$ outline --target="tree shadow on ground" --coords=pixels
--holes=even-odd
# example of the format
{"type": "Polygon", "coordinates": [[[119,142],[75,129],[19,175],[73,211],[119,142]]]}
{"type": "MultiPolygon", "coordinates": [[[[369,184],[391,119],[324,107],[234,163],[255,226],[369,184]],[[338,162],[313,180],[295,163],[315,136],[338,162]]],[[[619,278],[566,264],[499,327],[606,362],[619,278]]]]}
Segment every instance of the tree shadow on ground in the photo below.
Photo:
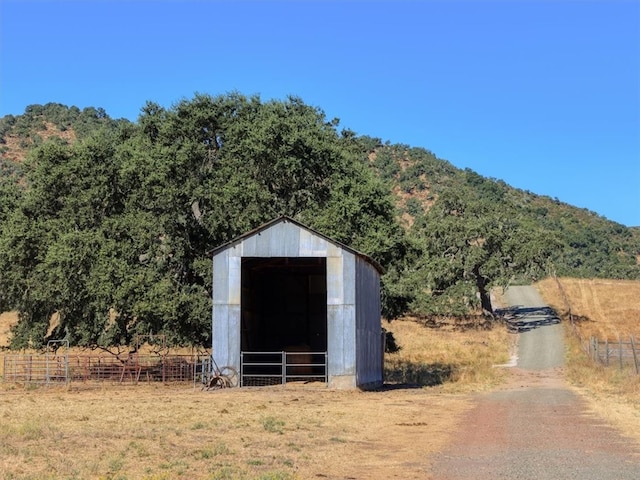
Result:
{"type": "Polygon", "coordinates": [[[503,309],[496,310],[496,316],[502,319],[511,333],[523,333],[534,329],[557,324],[561,322],[560,318],[552,308],[545,306],[535,307],[514,306],[503,309]]]}
{"type": "Polygon", "coordinates": [[[385,382],[384,389],[415,388],[427,387],[440,385],[450,380],[456,372],[456,366],[451,364],[435,363],[431,364],[419,363],[403,360],[386,361],[384,372],[385,382]]]}
{"type": "Polygon", "coordinates": [[[442,316],[433,315],[415,318],[417,322],[426,328],[442,330],[446,330],[462,332],[473,330],[490,330],[496,325],[493,317],[485,315],[442,316]]]}

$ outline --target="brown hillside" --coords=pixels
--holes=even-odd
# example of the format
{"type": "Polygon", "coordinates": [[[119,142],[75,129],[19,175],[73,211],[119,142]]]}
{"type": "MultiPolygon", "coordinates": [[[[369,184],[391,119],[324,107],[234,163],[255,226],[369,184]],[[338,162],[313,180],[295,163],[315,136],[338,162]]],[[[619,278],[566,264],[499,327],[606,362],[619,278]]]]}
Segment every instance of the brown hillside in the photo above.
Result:
{"type": "MultiPolygon", "coordinates": [[[[5,135],[5,150],[1,155],[4,160],[16,163],[22,163],[27,156],[28,152],[34,145],[33,135],[28,138],[24,138],[12,133],[5,135]]],[[[76,135],[73,129],[62,131],[56,127],[52,122],[44,122],[45,129],[38,131],[35,135],[39,136],[44,142],[52,137],[58,137],[70,143],[76,142],[76,135]]]]}

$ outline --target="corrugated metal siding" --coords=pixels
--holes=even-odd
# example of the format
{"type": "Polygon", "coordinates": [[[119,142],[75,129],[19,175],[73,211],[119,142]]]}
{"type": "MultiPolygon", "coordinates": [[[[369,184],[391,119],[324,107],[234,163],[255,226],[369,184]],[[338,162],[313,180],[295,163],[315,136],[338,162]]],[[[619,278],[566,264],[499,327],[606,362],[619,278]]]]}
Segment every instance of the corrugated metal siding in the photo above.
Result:
{"type": "Polygon", "coordinates": [[[380,280],[376,270],[371,265],[359,258],[356,266],[357,278],[356,286],[357,336],[356,344],[357,358],[357,385],[381,384],[383,380],[383,348],[381,334],[381,313],[380,290],[380,280]]]}
{"type": "Polygon", "coordinates": [[[301,257],[328,257],[328,243],[325,239],[313,234],[313,233],[306,230],[300,229],[300,244],[299,253],[301,257]]]}
{"type": "Polygon", "coordinates": [[[228,265],[229,249],[221,252],[213,258],[213,304],[216,305],[221,304],[225,305],[228,304],[229,294],[228,286],[229,282],[229,269],[228,265]]]}
{"type": "Polygon", "coordinates": [[[231,366],[239,368],[240,342],[240,305],[213,305],[213,355],[214,359],[220,367],[225,366],[231,366]]]}
{"type": "Polygon", "coordinates": [[[242,256],[249,257],[300,257],[300,243],[301,229],[296,225],[286,222],[281,222],[274,225],[268,229],[242,240],[243,248],[242,256]]]}
{"type": "Polygon", "coordinates": [[[229,365],[239,368],[240,342],[240,294],[241,257],[230,256],[238,249],[229,249],[221,252],[213,258],[213,299],[212,322],[212,348],[215,361],[221,366],[229,365]]]}
{"type": "Polygon", "coordinates": [[[326,262],[327,276],[327,305],[343,305],[344,303],[343,258],[341,257],[328,257],[326,262]]]}

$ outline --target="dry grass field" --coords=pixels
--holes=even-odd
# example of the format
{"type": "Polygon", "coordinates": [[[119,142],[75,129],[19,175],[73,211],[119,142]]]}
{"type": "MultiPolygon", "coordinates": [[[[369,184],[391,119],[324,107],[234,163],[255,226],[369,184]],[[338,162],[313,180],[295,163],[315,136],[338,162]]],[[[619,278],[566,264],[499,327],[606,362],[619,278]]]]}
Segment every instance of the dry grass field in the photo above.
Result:
{"type": "Polygon", "coordinates": [[[566,297],[562,295],[555,280],[550,278],[540,282],[536,286],[547,303],[553,307],[566,321],[567,328],[568,362],[565,370],[568,380],[589,399],[592,409],[610,421],[628,435],[640,440],[640,377],[627,370],[622,372],[614,367],[606,368],[591,361],[585,351],[588,340],[592,335],[604,340],[617,341],[619,337],[627,338],[631,335],[640,341],[640,281],[559,278],[566,297]],[[576,318],[575,332],[568,321],[569,309],[576,318]]]}
{"type": "MultiPolygon", "coordinates": [[[[318,384],[291,383],[285,387],[254,388],[204,391],[189,384],[142,384],[134,385],[71,383],[68,387],[38,387],[0,383],[0,479],[307,479],[312,478],[429,479],[432,456],[451,442],[464,413],[473,405],[472,392],[489,390],[504,381],[505,370],[492,367],[507,361],[515,339],[500,325],[486,331],[479,325],[444,319],[437,323],[406,319],[383,324],[401,349],[385,356],[387,387],[377,392],[335,391],[318,384]]],[[[629,435],[640,439],[640,377],[621,376],[616,370],[593,365],[582,351],[580,343],[569,333],[567,378],[590,399],[592,407],[629,435]]],[[[640,282],[622,282],[561,279],[573,312],[583,320],[577,323],[582,335],[640,335],[638,328],[638,303],[640,282]]],[[[553,279],[536,284],[546,301],[561,313],[568,310],[553,279]]],[[[11,318],[5,315],[0,318],[0,336],[11,318]]]]}
{"type": "Polygon", "coordinates": [[[491,366],[506,360],[511,337],[501,325],[491,330],[464,329],[450,321],[436,330],[408,319],[384,324],[401,348],[397,353],[386,355],[387,375],[410,384],[388,384],[383,390],[372,392],[328,390],[324,385],[292,383],[284,387],[254,388],[202,391],[191,384],[177,385],[148,384],[128,385],[71,383],[69,387],[37,387],[0,383],[0,479],[307,479],[312,478],[429,479],[430,457],[450,442],[463,413],[472,406],[470,392],[487,389],[501,381],[502,371],[491,366]]]}
{"type": "Polygon", "coordinates": [[[556,282],[552,277],[538,283],[537,287],[544,299],[548,303],[562,315],[567,316],[569,307],[572,314],[578,318],[577,326],[582,337],[587,339],[592,335],[602,340],[617,341],[620,336],[626,339],[631,335],[637,336],[640,341],[640,281],[563,278],[559,279],[569,304],[564,300],[556,282]]]}
{"type": "Polygon", "coordinates": [[[78,389],[4,390],[0,396],[0,470],[3,479],[218,479],[399,478],[426,478],[429,467],[428,456],[445,445],[460,415],[468,406],[468,398],[421,389],[401,389],[376,392],[344,392],[315,387],[293,386],[282,388],[241,389],[206,392],[178,386],[142,385],[125,388],[111,385],[102,388],[78,389]]]}

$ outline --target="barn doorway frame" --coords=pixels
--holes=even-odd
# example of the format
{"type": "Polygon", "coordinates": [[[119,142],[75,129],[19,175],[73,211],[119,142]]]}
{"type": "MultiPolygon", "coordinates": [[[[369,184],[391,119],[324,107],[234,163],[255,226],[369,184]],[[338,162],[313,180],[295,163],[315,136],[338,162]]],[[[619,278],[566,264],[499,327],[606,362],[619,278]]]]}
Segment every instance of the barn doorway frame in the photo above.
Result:
{"type": "Polygon", "coordinates": [[[241,385],[268,385],[299,381],[309,382],[314,381],[328,382],[327,354],[327,262],[325,257],[243,257],[241,261],[241,298],[240,373],[241,385]]]}

